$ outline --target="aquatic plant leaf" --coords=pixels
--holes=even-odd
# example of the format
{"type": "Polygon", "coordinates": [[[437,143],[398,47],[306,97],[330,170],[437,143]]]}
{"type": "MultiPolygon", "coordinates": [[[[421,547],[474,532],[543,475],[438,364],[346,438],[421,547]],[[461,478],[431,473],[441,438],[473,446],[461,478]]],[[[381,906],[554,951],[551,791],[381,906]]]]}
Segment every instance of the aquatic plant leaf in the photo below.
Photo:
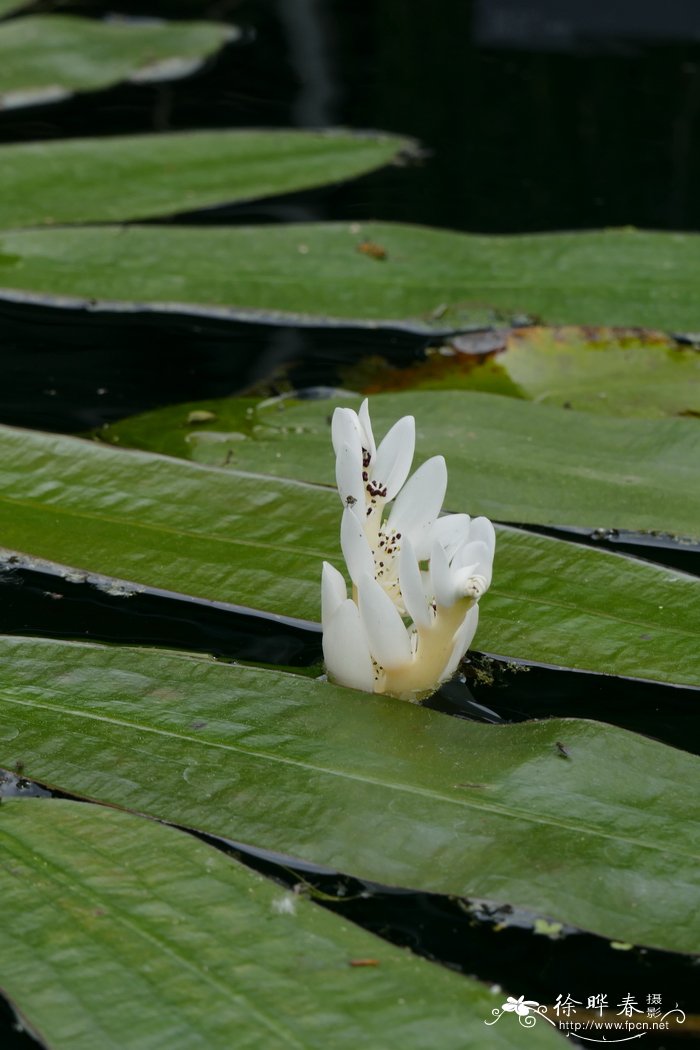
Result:
{"type": "Polygon", "coordinates": [[[161,309],[216,317],[316,325],[395,326],[421,332],[445,332],[520,316],[538,316],[548,324],[639,325],[677,331],[700,330],[700,302],[696,293],[700,277],[700,235],[627,230],[539,235],[479,236],[399,224],[347,223],[205,229],[172,227],[75,229],[4,233],[0,237],[0,296],[64,306],[97,306],[120,310],[161,309]],[[367,245],[382,249],[379,256],[367,245]]]}
{"type": "Polygon", "coordinates": [[[428,349],[424,359],[400,368],[381,357],[372,357],[338,369],[341,387],[370,394],[393,391],[465,389],[496,393],[604,415],[651,418],[667,415],[700,416],[700,349],[662,333],[648,330],[564,326],[558,328],[530,327],[484,333],[472,333],[454,337],[446,346],[428,349]]]}
{"type": "Polygon", "coordinates": [[[395,137],[337,131],[192,131],[169,134],[126,136],[23,144],[0,147],[0,227],[134,219],[159,216],[284,193],[356,176],[391,161],[409,142],[395,137]]]}
{"type": "Polygon", "coordinates": [[[25,7],[29,7],[32,0],[0,0],[0,18],[2,18],[25,7]]]}
{"type": "MultiPolygon", "coordinates": [[[[478,1040],[493,1008],[501,1005],[504,995],[396,948],[308,901],[289,893],[190,835],[123,812],[66,800],[19,799],[3,803],[0,813],[1,866],[0,985],[29,1027],[50,1050],[86,1050],[123,1044],[126,1022],[129,1050],[202,1046],[215,1050],[238,1048],[355,1048],[362,1044],[387,1050],[399,1041],[410,1050],[432,1050],[436,1039],[447,1048],[478,1040]]],[[[556,1047],[560,1038],[544,1022],[533,1035],[534,1046],[556,1047]]],[[[502,1024],[497,1046],[517,1050],[518,1027],[502,1024]]]]}
{"type": "Polygon", "coordinates": [[[112,19],[100,21],[64,15],[46,15],[12,19],[0,25],[0,110],[64,100],[77,92],[96,90],[125,80],[134,83],[176,79],[191,74],[212,54],[239,35],[239,31],[230,26],[209,22],[165,22],[152,19],[112,19]]]}
{"type": "MultiPolygon", "coordinates": [[[[0,528],[6,568],[12,568],[12,550],[70,567],[62,572],[96,573],[148,587],[256,608],[274,614],[318,620],[320,616],[320,571],[322,559],[341,564],[339,536],[340,502],[334,489],[252,473],[232,472],[136,451],[127,451],[73,438],[0,427],[0,528]]],[[[482,617],[475,645],[489,652],[569,667],[700,687],[700,587],[694,577],[629,558],[503,527],[499,531],[494,584],[481,603],[482,617]]],[[[472,501],[450,499],[451,510],[475,510],[472,501]]],[[[383,423],[385,405],[374,417],[383,423]]]]}
{"type": "MultiPolygon", "coordinates": [[[[700,431],[695,420],[636,420],[600,418],[551,406],[531,405],[500,396],[462,391],[420,391],[371,396],[371,408],[381,434],[402,414],[415,414],[419,431],[417,449],[420,460],[442,453],[447,457],[449,484],[446,507],[514,523],[666,532],[691,537],[700,537],[700,431]]],[[[190,459],[197,462],[331,485],[335,484],[328,418],[335,404],[346,403],[357,409],[360,398],[340,395],[334,399],[267,402],[233,398],[171,406],[124,420],[98,433],[104,440],[190,459]],[[211,418],[196,416],[204,410],[211,418]]]]}
{"type": "Polygon", "coordinates": [[[700,779],[700,759],[638,735],[606,725],[570,718],[495,727],[470,723],[406,703],[276,671],[246,668],[182,654],[54,641],[2,637],[0,643],[3,677],[0,687],[0,766],[22,765],[27,776],[69,792],[299,858],[383,884],[504,902],[616,939],[678,951],[696,952],[700,930],[698,867],[700,833],[695,816],[700,779]]]}
{"type": "Polygon", "coordinates": [[[510,335],[504,352],[495,356],[483,369],[475,368],[472,389],[490,390],[492,378],[498,383],[499,376],[516,388],[520,396],[544,403],[605,415],[650,418],[667,415],[700,416],[700,351],[696,347],[681,344],[660,332],[563,327],[558,329],[535,328],[518,330],[510,335]]]}

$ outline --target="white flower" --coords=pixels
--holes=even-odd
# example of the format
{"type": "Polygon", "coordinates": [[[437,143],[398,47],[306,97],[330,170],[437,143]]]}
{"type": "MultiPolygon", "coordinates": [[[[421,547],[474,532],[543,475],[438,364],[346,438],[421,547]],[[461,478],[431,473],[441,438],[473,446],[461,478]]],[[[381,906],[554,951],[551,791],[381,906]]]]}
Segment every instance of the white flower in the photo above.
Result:
{"type": "Polygon", "coordinates": [[[444,457],[430,458],[408,479],[415,447],[415,421],[411,415],[398,420],[376,448],[366,399],[357,413],[347,408],[336,408],[332,423],[337,485],[344,508],[341,524],[341,545],[352,584],[352,597],[348,597],[345,579],[334,567],[324,561],[322,580],[323,651],[329,678],[342,685],[412,700],[424,698],[453,675],[472,640],[478,623],[478,600],[490,586],[495,540],[494,528],[487,518],[457,514],[439,517],[448,483],[444,457]]]}
{"type": "Polygon", "coordinates": [[[513,1012],[520,1016],[526,1016],[530,1014],[531,1009],[536,1009],[540,1004],[535,1001],[525,1000],[523,995],[516,1000],[513,996],[508,996],[506,1002],[502,1004],[501,1009],[506,1012],[513,1012]]]}

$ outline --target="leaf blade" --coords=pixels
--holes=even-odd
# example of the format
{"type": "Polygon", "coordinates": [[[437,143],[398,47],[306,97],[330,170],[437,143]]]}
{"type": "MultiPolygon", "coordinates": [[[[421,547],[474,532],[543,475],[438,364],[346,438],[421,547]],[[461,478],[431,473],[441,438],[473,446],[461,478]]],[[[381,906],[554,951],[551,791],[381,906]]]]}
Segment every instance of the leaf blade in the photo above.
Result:
{"type": "MultiPolygon", "coordinates": [[[[417,462],[439,453],[447,456],[449,480],[447,506],[511,523],[667,532],[700,538],[699,431],[694,420],[667,419],[651,420],[605,419],[552,406],[534,405],[498,395],[458,390],[405,392],[371,396],[371,412],[380,430],[387,430],[403,414],[414,414],[418,422],[417,462]]],[[[235,398],[170,406],[122,421],[97,433],[100,439],[208,464],[327,485],[335,484],[327,418],[331,404],[342,403],[357,408],[361,398],[339,392],[335,399],[263,403],[235,398]],[[206,408],[213,417],[209,422],[187,423],[191,410],[206,408]]]]}
{"type": "Polygon", "coordinates": [[[191,74],[204,59],[238,36],[238,31],[227,25],[206,22],[96,21],[71,16],[47,14],[13,19],[0,25],[0,110],[63,100],[76,92],[103,88],[123,80],[141,81],[173,79],[191,74]]]}
{"type": "Polygon", "coordinates": [[[29,6],[30,0],[0,0],[0,18],[3,18],[17,10],[29,6]]]}
{"type": "Polygon", "coordinates": [[[443,348],[429,348],[420,360],[397,367],[382,357],[361,358],[358,362],[337,366],[338,386],[369,393],[407,390],[468,390],[492,393],[604,415],[646,418],[700,415],[700,399],[697,394],[700,371],[700,354],[691,342],[646,329],[563,325],[551,328],[535,326],[454,335],[443,348]]]}
{"type": "Polygon", "coordinates": [[[320,223],[226,229],[130,228],[127,236],[113,228],[4,233],[0,239],[0,285],[3,297],[72,307],[93,300],[110,309],[134,311],[158,305],[159,310],[256,321],[290,321],[300,324],[398,327],[420,332],[448,332],[517,315],[539,315],[549,324],[639,325],[677,331],[700,329],[700,313],[695,292],[700,274],[700,239],[694,234],[663,234],[624,230],[589,233],[485,237],[389,223],[320,223]],[[360,249],[368,242],[383,249],[386,257],[377,260],[360,249]]]}
{"type": "Polygon", "coordinates": [[[281,673],[221,665],[192,657],[141,650],[118,650],[80,644],[3,638],[0,647],[11,675],[0,687],[4,731],[0,736],[0,762],[9,766],[21,757],[28,775],[71,792],[295,856],[374,881],[436,892],[504,900],[616,939],[693,952],[697,945],[697,878],[698,828],[690,816],[696,804],[700,759],[612,727],[569,719],[507,726],[472,725],[415,706],[281,673]],[[563,761],[556,741],[564,739],[570,759],[563,761]],[[197,790],[182,791],[183,778],[197,790]]]}
{"type": "Polygon", "coordinates": [[[253,200],[350,178],[390,162],[409,142],[397,137],[336,131],[195,131],[15,145],[0,147],[0,227],[140,219],[211,207],[218,204],[253,200]]]}
{"type": "MultiPolygon", "coordinates": [[[[228,1050],[234,1037],[236,1046],[302,1047],[353,1046],[370,1032],[373,1046],[388,1048],[398,1029],[407,1048],[428,1050],[437,1031],[448,1045],[457,1045],[464,1030],[477,1037],[497,1000],[486,988],[389,945],[303,899],[294,898],[211,847],[177,831],[119,812],[62,800],[15,800],[2,805],[0,832],[5,863],[0,868],[4,907],[0,916],[0,983],[50,1048],[78,1050],[123,1045],[124,1003],[129,1003],[129,1046],[135,1050],[202,1045],[228,1050]],[[371,973],[358,974],[350,965],[353,958],[375,958],[371,973]]],[[[540,1033],[540,1046],[557,1046],[556,1035],[540,1033]]],[[[502,1032],[503,1046],[516,1046],[516,1034],[502,1032]]]]}
{"type": "MultiPolygon", "coordinates": [[[[340,506],[336,491],[300,482],[204,467],[146,453],[124,451],[81,440],[2,427],[0,431],[0,535],[8,548],[88,573],[93,572],[143,585],[259,609],[268,613],[319,620],[321,561],[342,564],[339,546],[340,506]]],[[[590,670],[700,687],[697,639],[700,635],[700,589],[693,577],[617,555],[515,530],[500,529],[495,581],[484,601],[476,646],[503,655],[590,670]]],[[[5,553],[5,563],[11,570],[13,554],[5,553]]],[[[451,509],[473,510],[468,504],[451,509]]]]}

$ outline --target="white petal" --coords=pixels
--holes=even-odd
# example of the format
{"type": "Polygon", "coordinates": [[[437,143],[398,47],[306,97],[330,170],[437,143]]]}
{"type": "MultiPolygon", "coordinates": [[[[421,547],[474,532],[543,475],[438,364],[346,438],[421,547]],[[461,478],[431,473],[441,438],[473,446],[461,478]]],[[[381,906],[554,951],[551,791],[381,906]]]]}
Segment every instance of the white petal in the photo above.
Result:
{"type": "Polygon", "coordinates": [[[479,615],[479,608],[476,604],[469,609],[461,625],[454,635],[452,653],[440,677],[442,682],[451,678],[472,642],[477,628],[479,615]]]}
{"type": "Polygon", "coordinates": [[[359,420],[363,434],[363,446],[370,455],[372,462],[376,456],[376,447],[368,407],[368,400],[364,399],[361,405],[358,415],[359,420]]]}
{"type": "Polygon", "coordinates": [[[339,571],[329,563],[324,561],[322,573],[321,599],[322,623],[325,629],[333,616],[342,603],[347,599],[347,590],[345,580],[339,571]]]}
{"type": "Polygon", "coordinates": [[[362,453],[358,440],[351,446],[345,443],[341,446],[336,459],[336,480],[340,498],[344,505],[353,506],[357,504],[364,512],[365,502],[365,487],[362,478],[362,453]]]}
{"type": "Polygon", "coordinates": [[[448,560],[451,561],[458,548],[470,538],[470,517],[466,514],[448,514],[438,518],[433,527],[432,534],[433,541],[437,539],[445,550],[448,560]]]}
{"type": "Polygon", "coordinates": [[[366,574],[359,582],[358,589],[360,614],[367,636],[370,650],[376,661],[386,670],[396,669],[406,665],[411,659],[411,645],[408,633],[399,613],[391,599],[372,576],[366,574]]]}
{"type": "Polygon", "coordinates": [[[429,556],[431,544],[431,530],[438,517],[446,491],[447,481],[447,472],[444,457],[436,456],[422,464],[400,491],[394,503],[389,519],[389,527],[410,536],[418,560],[423,560],[429,556]]]}
{"type": "Polygon", "coordinates": [[[419,565],[409,538],[405,537],[402,541],[399,557],[399,583],[404,604],[407,611],[417,626],[427,628],[431,625],[432,617],[424,591],[423,581],[419,565]]]}
{"type": "Polygon", "coordinates": [[[470,541],[459,549],[452,562],[452,568],[459,572],[460,579],[465,579],[465,570],[469,570],[467,575],[480,576],[486,581],[484,591],[490,586],[492,576],[493,554],[484,541],[479,540],[474,542],[470,541]]]}
{"type": "Polygon", "coordinates": [[[490,552],[492,559],[495,550],[496,538],[495,531],[493,525],[489,519],[483,516],[472,519],[469,537],[470,541],[481,541],[485,543],[490,552]]]}
{"type": "Polygon", "coordinates": [[[375,567],[372,553],[361,523],[356,514],[350,508],[346,508],[342,517],[340,534],[341,546],[350,576],[356,585],[361,577],[367,573],[373,576],[375,567]]]}
{"type": "Polygon", "coordinates": [[[491,552],[483,540],[475,540],[470,539],[467,543],[463,544],[458,550],[454,557],[452,562],[453,568],[458,569],[470,564],[481,564],[488,565],[492,564],[492,557],[491,552]]]}
{"type": "Polygon", "coordinates": [[[334,450],[337,457],[341,448],[345,443],[352,447],[356,442],[361,448],[362,438],[362,429],[357,415],[352,409],[337,407],[334,412],[332,419],[332,441],[334,450]]]}
{"type": "Polygon", "coordinates": [[[449,608],[453,605],[458,596],[454,578],[445,551],[439,542],[435,541],[432,550],[430,558],[430,571],[432,587],[438,606],[449,608]]]}
{"type": "Polygon", "coordinates": [[[326,667],[330,678],[338,684],[368,692],[374,692],[374,672],[365,632],[361,621],[358,607],[352,600],[346,599],[335,612],[323,634],[323,650],[326,667]]]}
{"type": "Polygon", "coordinates": [[[370,470],[370,479],[379,486],[387,489],[385,499],[390,500],[395,497],[405,482],[411,468],[415,447],[415,421],[413,416],[404,416],[395,423],[383,439],[376,453],[376,461],[370,470]]]}

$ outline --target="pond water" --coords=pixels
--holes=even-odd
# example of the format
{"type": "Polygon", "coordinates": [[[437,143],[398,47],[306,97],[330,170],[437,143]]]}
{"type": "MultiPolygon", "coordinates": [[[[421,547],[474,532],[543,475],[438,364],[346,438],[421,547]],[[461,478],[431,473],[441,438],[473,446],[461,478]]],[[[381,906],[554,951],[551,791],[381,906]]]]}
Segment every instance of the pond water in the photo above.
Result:
{"type": "MultiPolygon", "coordinates": [[[[425,146],[424,160],[405,169],[389,168],[349,184],[178,220],[219,223],[369,218],[406,221],[472,231],[510,232],[624,225],[669,229],[698,229],[700,216],[700,7],[681,3],[616,5],[616,11],[574,2],[462,0],[410,11],[400,0],[237,2],[148,4],[153,14],[225,18],[250,28],[243,44],[231,46],[195,78],[174,84],[117,88],[66,103],[0,114],[0,142],[211,126],[316,126],[334,124],[385,129],[414,136],[425,146]]],[[[428,339],[403,333],[245,325],[154,314],[117,317],[1,304],[5,371],[0,389],[0,422],[74,434],[158,405],[227,395],[274,377],[281,364],[295,362],[291,380],[300,388],[333,383],[337,363],[377,354],[405,364],[421,356],[428,339]]],[[[566,929],[558,939],[532,934],[533,917],[470,903],[370,886],[336,874],[302,870],[275,858],[224,845],[254,867],[291,885],[304,881],[330,907],[383,936],[508,990],[546,1000],[566,988],[583,990],[594,972],[613,994],[636,986],[669,988],[689,1008],[700,1009],[696,969],[688,960],[668,953],[613,949],[604,939],[566,929]]],[[[319,635],[303,624],[268,620],[228,608],[145,593],[124,603],[86,584],[75,584],[16,568],[1,577],[0,630],[156,644],[213,652],[222,659],[267,660],[319,674],[319,635]]],[[[520,672],[476,659],[470,665],[494,672],[490,685],[474,674],[443,690],[430,704],[457,716],[497,722],[560,715],[612,722],[700,753],[700,721],[695,694],[687,690],[534,667],[520,672]]],[[[30,1036],[13,1031],[10,1012],[0,1002],[0,1046],[36,1046],[30,1036]]],[[[691,548],[665,560],[698,573],[698,551],[691,548]]],[[[110,9],[91,2],[73,6],[80,13],[110,9]]],[[[636,549],[643,557],[665,559],[649,546],[636,549]]],[[[119,3],[120,10],[143,13],[143,4],[119,3]]]]}

